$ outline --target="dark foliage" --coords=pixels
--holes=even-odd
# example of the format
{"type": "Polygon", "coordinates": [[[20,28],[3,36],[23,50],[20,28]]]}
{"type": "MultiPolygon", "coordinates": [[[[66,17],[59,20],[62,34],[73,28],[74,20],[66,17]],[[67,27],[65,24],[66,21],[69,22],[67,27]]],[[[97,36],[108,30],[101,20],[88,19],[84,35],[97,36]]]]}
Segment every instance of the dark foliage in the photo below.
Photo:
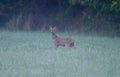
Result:
{"type": "Polygon", "coordinates": [[[120,1],[118,0],[1,0],[0,3],[0,28],[2,28],[12,30],[28,30],[26,31],[35,30],[44,30],[48,29],[48,26],[51,25],[56,26],[62,31],[70,31],[72,30],[76,32],[76,33],[83,32],[89,33],[92,32],[96,32],[100,34],[115,34],[119,35],[120,31],[120,1]]]}

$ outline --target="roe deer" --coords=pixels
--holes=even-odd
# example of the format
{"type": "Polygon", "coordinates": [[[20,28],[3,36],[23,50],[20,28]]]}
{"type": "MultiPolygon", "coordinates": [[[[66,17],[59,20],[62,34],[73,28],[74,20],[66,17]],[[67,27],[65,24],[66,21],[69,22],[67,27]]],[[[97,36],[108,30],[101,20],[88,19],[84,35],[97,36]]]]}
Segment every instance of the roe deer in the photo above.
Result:
{"type": "Polygon", "coordinates": [[[53,36],[54,43],[56,47],[62,46],[67,47],[74,47],[74,39],[72,38],[63,38],[59,36],[56,35],[55,30],[56,32],[56,27],[52,27],[50,26],[49,28],[52,34],[52,38],[53,36]]]}

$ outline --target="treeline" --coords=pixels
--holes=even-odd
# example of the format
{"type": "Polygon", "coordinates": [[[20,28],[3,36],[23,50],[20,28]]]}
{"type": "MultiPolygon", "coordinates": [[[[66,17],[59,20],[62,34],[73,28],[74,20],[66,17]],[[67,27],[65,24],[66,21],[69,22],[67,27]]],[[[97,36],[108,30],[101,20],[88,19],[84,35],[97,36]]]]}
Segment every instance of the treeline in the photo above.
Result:
{"type": "Polygon", "coordinates": [[[50,24],[58,27],[60,29],[58,30],[69,31],[73,30],[77,33],[82,32],[96,32],[105,34],[115,34],[119,35],[120,31],[120,0],[1,0],[0,3],[0,27],[1,29],[16,30],[24,30],[28,31],[35,30],[46,30],[50,24]]]}

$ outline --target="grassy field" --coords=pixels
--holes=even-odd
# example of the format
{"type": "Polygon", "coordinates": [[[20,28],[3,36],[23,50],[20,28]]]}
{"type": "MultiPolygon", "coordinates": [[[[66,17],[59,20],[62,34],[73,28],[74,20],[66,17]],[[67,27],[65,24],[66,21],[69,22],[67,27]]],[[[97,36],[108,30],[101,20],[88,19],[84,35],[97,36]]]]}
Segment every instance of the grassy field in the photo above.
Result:
{"type": "Polygon", "coordinates": [[[1,31],[0,34],[0,77],[120,77],[120,38],[118,37],[106,37],[91,35],[76,34],[62,33],[57,33],[61,36],[66,37],[70,37],[72,36],[75,40],[75,48],[67,48],[63,47],[55,48],[51,35],[49,32],[17,32],[1,31]]]}

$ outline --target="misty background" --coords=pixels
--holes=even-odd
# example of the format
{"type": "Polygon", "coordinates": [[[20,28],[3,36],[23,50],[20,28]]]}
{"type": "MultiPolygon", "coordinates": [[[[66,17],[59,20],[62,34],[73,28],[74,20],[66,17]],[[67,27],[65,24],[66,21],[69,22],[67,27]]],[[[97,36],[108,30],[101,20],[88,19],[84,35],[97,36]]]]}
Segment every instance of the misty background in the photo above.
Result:
{"type": "Polygon", "coordinates": [[[56,26],[58,30],[63,31],[68,31],[66,32],[72,31],[76,33],[88,33],[86,34],[92,33],[96,33],[100,35],[120,36],[120,0],[1,0],[0,3],[0,30],[4,30],[19,31],[31,31],[48,30],[48,26],[53,25],[51,26],[56,26]]]}
{"type": "Polygon", "coordinates": [[[0,77],[120,77],[120,0],[0,0],[0,77]],[[57,30],[56,34],[59,38],[56,40],[60,40],[66,38],[71,38],[75,40],[75,48],[63,47],[61,46],[55,49],[55,44],[48,26],[55,26],[57,30]]]}

